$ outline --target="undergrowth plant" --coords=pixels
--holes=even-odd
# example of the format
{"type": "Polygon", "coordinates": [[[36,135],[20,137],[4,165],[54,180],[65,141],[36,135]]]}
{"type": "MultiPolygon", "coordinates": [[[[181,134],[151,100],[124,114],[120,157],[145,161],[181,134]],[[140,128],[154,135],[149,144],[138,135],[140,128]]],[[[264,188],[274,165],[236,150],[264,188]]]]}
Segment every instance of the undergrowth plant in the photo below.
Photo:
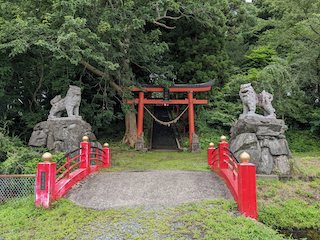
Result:
{"type": "MultiPolygon", "coordinates": [[[[7,129],[5,125],[0,126],[0,174],[32,174],[36,173],[37,169],[37,164],[42,161],[41,157],[43,153],[47,151],[45,148],[33,147],[26,146],[23,141],[21,141],[18,137],[14,136],[9,136],[7,129]]],[[[59,154],[55,154],[52,161],[56,161],[61,158],[65,154],[61,153],[59,154]]]]}

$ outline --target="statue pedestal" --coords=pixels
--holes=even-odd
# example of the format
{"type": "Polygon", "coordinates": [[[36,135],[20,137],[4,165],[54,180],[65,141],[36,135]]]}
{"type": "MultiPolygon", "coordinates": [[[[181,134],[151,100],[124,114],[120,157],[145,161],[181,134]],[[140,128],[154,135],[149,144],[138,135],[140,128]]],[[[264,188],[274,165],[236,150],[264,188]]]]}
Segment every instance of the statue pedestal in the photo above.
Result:
{"type": "Polygon", "coordinates": [[[233,123],[231,129],[231,137],[229,141],[229,146],[231,151],[234,152],[237,157],[244,151],[250,154],[251,158],[250,164],[251,163],[255,164],[257,173],[262,174],[280,173],[281,174],[290,174],[290,167],[288,158],[293,158],[288,146],[288,144],[285,135],[287,128],[283,120],[263,118],[258,119],[241,119],[233,123]]]}
{"type": "Polygon", "coordinates": [[[60,152],[69,152],[79,148],[83,136],[88,136],[90,142],[92,142],[91,146],[96,147],[102,148],[101,144],[97,142],[92,141],[96,141],[96,137],[91,131],[91,125],[84,121],[79,119],[61,118],[56,118],[58,119],[45,121],[39,123],[34,127],[33,132],[29,141],[28,145],[38,147],[44,147],[48,149],[53,149],[53,153],[60,152]]]}

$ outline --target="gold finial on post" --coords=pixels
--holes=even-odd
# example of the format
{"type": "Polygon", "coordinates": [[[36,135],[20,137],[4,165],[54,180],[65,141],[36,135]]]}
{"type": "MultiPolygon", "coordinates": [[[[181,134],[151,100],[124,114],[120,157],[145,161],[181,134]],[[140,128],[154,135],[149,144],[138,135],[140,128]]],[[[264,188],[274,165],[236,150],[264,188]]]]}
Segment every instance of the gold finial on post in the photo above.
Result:
{"type": "Polygon", "coordinates": [[[48,152],[47,152],[43,154],[42,157],[43,162],[51,162],[52,158],[52,154],[48,152]]]}
{"type": "Polygon", "coordinates": [[[88,142],[89,141],[89,137],[85,136],[83,136],[82,141],[84,142],[88,142]]]}
{"type": "Polygon", "coordinates": [[[108,143],[104,143],[103,146],[105,148],[109,148],[109,144],[108,143]]]}
{"type": "Polygon", "coordinates": [[[250,159],[251,158],[249,154],[245,152],[244,152],[240,154],[240,159],[241,163],[249,163],[250,159]]]}
{"type": "Polygon", "coordinates": [[[220,142],[226,142],[227,140],[226,136],[222,135],[220,138],[220,142]]]}
{"type": "Polygon", "coordinates": [[[214,143],[212,142],[209,143],[209,148],[214,148],[214,143]]]}

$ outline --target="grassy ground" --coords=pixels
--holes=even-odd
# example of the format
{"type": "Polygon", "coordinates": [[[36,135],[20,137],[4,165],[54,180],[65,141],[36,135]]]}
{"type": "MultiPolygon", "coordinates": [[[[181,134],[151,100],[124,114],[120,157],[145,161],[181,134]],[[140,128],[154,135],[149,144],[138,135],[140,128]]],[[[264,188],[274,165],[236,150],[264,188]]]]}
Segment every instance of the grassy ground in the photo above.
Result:
{"type": "Polygon", "coordinates": [[[25,203],[16,204],[10,203],[2,206],[0,210],[0,236],[6,239],[284,239],[275,231],[257,222],[239,215],[235,203],[220,199],[186,204],[180,206],[123,208],[109,209],[102,211],[98,211],[77,206],[64,198],[53,204],[50,209],[35,208],[31,198],[25,203]]]}
{"type": "MultiPolygon", "coordinates": [[[[293,176],[309,176],[313,177],[314,181],[309,181],[294,179],[287,181],[267,181],[257,180],[258,217],[258,220],[274,228],[301,229],[307,228],[320,230],[320,177],[320,152],[311,152],[309,153],[294,153],[294,161],[292,164],[293,176]]],[[[313,239],[320,239],[319,235],[313,239]]]]}
{"type": "MultiPolygon", "coordinates": [[[[320,207],[319,200],[320,182],[317,178],[314,182],[306,182],[299,180],[270,182],[257,180],[258,200],[258,216],[260,223],[239,215],[236,203],[220,199],[186,204],[178,206],[151,206],[131,208],[117,208],[98,211],[77,206],[65,199],[55,202],[50,209],[35,208],[32,198],[18,204],[10,203],[0,206],[0,236],[6,239],[285,239],[271,228],[320,228],[320,207]]],[[[152,152],[142,153],[119,147],[112,147],[112,166],[108,171],[142,171],[154,169],[165,169],[199,171],[208,171],[206,152],[200,154],[182,153],[158,153],[152,152]]],[[[302,155],[295,154],[296,162],[295,172],[300,175],[319,175],[319,169],[314,169],[320,161],[320,154],[314,153],[302,155]]]]}
{"type": "Polygon", "coordinates": [[[202,151],[202,153],[198,154],[192,154],[188,152],[174,152],[170,153],[158,152],[138,152],[124,147],[122,148],[112,148],[112,164],[111,168],[104,170],[109,171],[137,171],[158,170],[162,170],[166,169],[175,170],[198,171],[211,171],[206,162],[207,155],[206,151],[202,151]]]}

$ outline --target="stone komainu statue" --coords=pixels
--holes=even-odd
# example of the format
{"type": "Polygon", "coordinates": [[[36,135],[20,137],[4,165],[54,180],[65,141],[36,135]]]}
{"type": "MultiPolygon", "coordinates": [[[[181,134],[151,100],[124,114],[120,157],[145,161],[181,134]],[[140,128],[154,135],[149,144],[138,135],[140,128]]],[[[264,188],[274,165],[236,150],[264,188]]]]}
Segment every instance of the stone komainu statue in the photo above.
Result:
{"type": "Polygon", "coordinates": [[[262,117],[276,119],[275,110],[272,106],[273,95],[269,93],[264,90],[260,94],[256,94],[253,88],[250,83],[246,84],[241,85],[239,94],[243,104],[243,114],[240,115],[239,119],[248,118],[264,118],[262,117]],[[264,112],[264,116],[258,115],[260,114],[255,114],[256,108],[257,106],[262,108],[264,112]]]}
{"type": "Polygon", "coordinates": [[[49,114],[48,119],[49,120],[60,118],[61,118],[62,113],[66,110],[68,115],[68,118],[81,119],[83,119],[79,115],[79,110],[81,99],[81,91],[80,87],[70,85],[65,98],[61,98],[61,95],[58,95],[53,98],[50,102],[52,106],[52,107],[49,114]]]}

